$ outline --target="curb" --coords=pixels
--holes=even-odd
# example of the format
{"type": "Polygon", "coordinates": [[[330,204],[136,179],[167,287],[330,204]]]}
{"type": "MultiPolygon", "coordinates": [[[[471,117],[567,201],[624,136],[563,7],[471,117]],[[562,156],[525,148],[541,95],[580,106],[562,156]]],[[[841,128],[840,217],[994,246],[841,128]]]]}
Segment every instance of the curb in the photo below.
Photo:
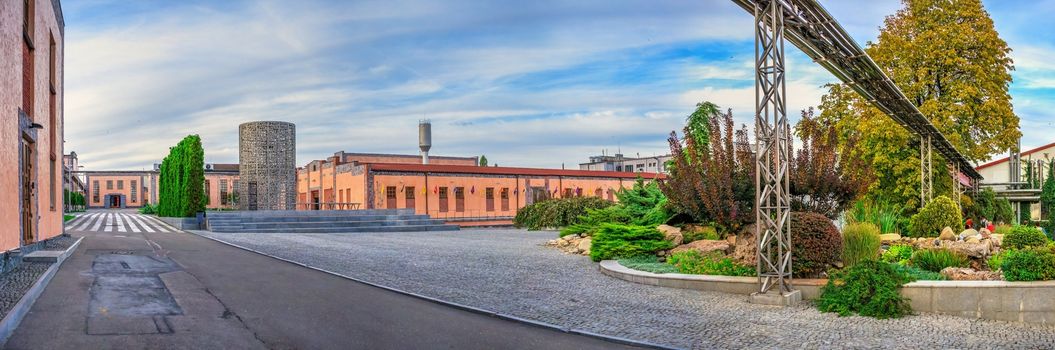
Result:
{"type": "Polygon", "coordinates": [[[0,347],[2,347],[11,336],[31,309],[37,299],[38,299],[66,259],[75,252],[85,237],[81,237],[62,254],[27,291],[0,322],[0,347]]]}
{"type": "Polygon", "coordinates": [[[230,246],[310,269],[329,274],[374,287],[413,297],[434,303],[470,312],[537,327],[555,330],[565,333],[584,336],[620,344],[647,348],[668,350],[677,348],[619,337],[600,334],[588,331],[564,327],[544,322],[532,320],[507,314],[443,300],[378,284],[370,282],[346,275],[280,257],[203,235],[196,232],[201,230],[187,231],[197,236],[211,240],[230,246]]]}

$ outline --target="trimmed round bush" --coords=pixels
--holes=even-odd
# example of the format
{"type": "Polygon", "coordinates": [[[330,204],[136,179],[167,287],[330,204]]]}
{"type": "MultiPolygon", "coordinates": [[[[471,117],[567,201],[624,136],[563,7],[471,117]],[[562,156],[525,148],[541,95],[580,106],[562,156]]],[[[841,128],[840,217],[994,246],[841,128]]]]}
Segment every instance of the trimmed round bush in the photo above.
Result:
{"type": "Polygon", "coordinates": [[[843,241],[843,247],[842,258],[844,265],[848,267],[865,260],[872,260],[877,257],[881,243],[880,236],[880,232],[879,227],[871,223],[855,223],[846,226],[842,233],[843,241]]]}
{"type": "Polygon", "coordinates": [[[944,268],[951,267],[967,267],[971,264],[969,258],[963,253],[945,249],[926,249],[915,252],[909,262],[913,266],[928,271],[940,273],[944,268]]]}
{"type": "Polygon", "coordinates": [[[910,219],[909,237],[936,237],[944,227],[961,228],[963,220],[960,210],[955,202],[947,196],[939,196],[930,202],[921,210],[910,219]]]}
{"type": "Polygon", "coordinates": [[[1009,250],[1003,256],[1001,267],[1005,280],[1010,281],[1034,281],[1055,279],[1055,256],[1050,249],[1036,248],[1030,248],[1021,250],[1009,250]]]}
{"type": "Polygon", "coordinates": [[[791,218],[791,238],[793,258],[792,267],[795,276],[804,277],[811,277],[816,276],[825,271],[828,267],[840,262],[842,257],[843,242],[841,234],[830,219],[820,213],[800,212],[793,212],[791,218]]]}
{"type": "Polygon", "coordinates": [[[1041,230],[1035,227],[1029,226],[1015,225],[1010,232],[1005,235],[1001,244],[1004,248],[1011,249],[1020,249],[1030,247],[1042,247],[1048,243],[1048,239],[1041,230]]]}

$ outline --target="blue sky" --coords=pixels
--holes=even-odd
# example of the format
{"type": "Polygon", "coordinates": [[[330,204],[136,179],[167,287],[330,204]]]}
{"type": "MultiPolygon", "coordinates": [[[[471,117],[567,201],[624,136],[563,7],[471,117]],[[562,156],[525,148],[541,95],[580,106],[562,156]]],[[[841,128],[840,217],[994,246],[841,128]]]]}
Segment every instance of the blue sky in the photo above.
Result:
{"type": "MultiPolygon", "coordinates": [[[[668,132],[679,129],[697,101],[708,100],[733,109],[737,120],[748,123],[754,96],[752,73],[753,35],[750,16],[730,1],[424,1],[174,1],[72,0],[63,2],[66,22],[66,151],[77,151],[87,170],[150,168],[182,137],[195,132],[204,138],[207,162],[237,162],[237,124],[254,120],[282,120],[297,123],[299,165],[341,150],[352,152],[417,153],[416,124],[422,117],[433,120],[433,155],[484,155],[502,166],[571,167],[604,150],[643,155],[666,154],[668,132]]],[[[1009,42],[1016,65],[1012,90],[1016,112],[1022,119],[1024,148],[1054,142],[1055,70],[1046,62],[1055,56],[1055,35],[1044,26],[1055,9],[1055,1],[984,1],[1004,39],[1009,42]]],[[[821,1],[861,44],[876,37],[883,19],[901,6],[898,1],[821,1]]],[[[792,112],[816,105],[831,75],[788,46],[788,104],[792,112]]]]}

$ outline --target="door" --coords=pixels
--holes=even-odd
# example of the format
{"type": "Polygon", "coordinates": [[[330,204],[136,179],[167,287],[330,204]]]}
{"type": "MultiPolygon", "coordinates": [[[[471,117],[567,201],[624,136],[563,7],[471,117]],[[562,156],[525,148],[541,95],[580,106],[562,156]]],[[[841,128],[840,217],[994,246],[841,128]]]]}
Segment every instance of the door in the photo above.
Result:
{"type": "Polygon", "coordinates": [[[529,198],[530,201],[528,205],[546,200],[548,199],[550,194],[548,189],[544,187],[530,187],[531,196],[529,198]]]}
{"type": "Polygon", "coordinates": [[[317,190],[311,192],[311,210],[319,210],[320,200],[319,193],[317,190]]]}
{"type": "Polygon", "coordinates": [[[448,187],[439,187],[438,192],[438,196],[439,212],[448,212],[448,205],[449,201],[448,198],[448,187]]]}
{"type": "Polygon", "coordinates": [[[485,208],[487,212],[493,212],[495,207],[494,188],[489,187],[485,189],[485,208]]]}
{"type": "Polygon", "coordinates": [[[32,143],[28,142],[22,142],[22,167],[21,171],[22,191],[22,244],[26,245],[34,242],[34,223],[36,215],[34,210],[33,201],[34,188],[33,177],[33,152],[32,143]]]}
{"type": "Polygon", "coordinates": [[[465,208],[465,202],[464,187],[455,187],[454,191],[455,193],[455,212],[464,212],[465,208]]]}
{"type": "Polygon", "coordinates": [[[385,190],[386,194],[386,209],[396,209],[397,205],[396,204],[396,186],[387,186],[385,190]]]}
{"type": "Polygon", "coordinates": [[[416,202],[415,193],[415,187],[409,186],[404,188],[405,194],[405,208],[411,209],[415,209],[416,205],[415,200],[416,202]]]}

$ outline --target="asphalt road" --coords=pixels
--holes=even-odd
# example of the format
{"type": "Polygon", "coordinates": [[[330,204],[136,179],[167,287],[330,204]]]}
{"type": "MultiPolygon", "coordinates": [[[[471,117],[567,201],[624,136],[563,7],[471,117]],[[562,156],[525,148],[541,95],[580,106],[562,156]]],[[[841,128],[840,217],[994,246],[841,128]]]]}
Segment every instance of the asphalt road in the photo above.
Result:
{"type": "Polygon", "coordinates": [[[514,322],[453,308],[363,284],[218,243],[186,232],[113,232],[101,231],[70,231],[74,237],[87,237],[75,253],[67,260],[5,347],[13,349],[138,349],[142,348],[245,349],[261,348],[282,349],[617,349],[630,347],[597,339],[514,322]]]}

